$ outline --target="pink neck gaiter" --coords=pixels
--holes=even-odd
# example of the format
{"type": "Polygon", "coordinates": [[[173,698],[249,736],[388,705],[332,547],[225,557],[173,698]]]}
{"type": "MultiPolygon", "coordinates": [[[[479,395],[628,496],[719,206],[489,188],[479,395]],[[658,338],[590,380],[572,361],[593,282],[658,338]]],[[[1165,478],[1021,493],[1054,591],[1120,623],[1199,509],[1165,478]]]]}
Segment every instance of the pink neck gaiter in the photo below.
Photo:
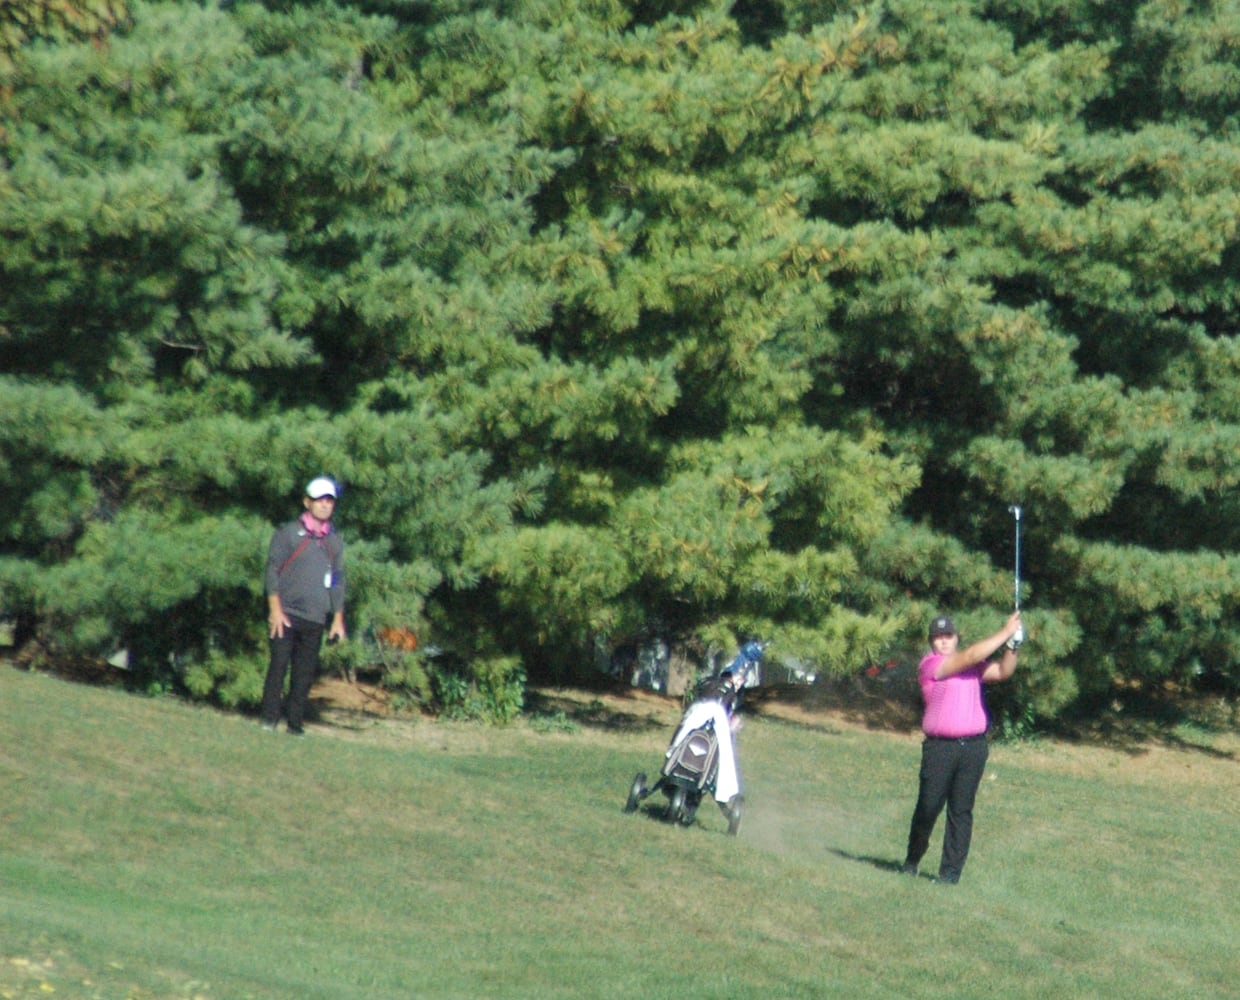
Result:
{"type": "Polygon", "coordinates": [[[329,534],[331,530],[331,523],[328,521],[322,521],[314,517],[308,510],[301,514],[300,522],[306,530],[308,534],[315,538],[322,538],[329,534]]]}

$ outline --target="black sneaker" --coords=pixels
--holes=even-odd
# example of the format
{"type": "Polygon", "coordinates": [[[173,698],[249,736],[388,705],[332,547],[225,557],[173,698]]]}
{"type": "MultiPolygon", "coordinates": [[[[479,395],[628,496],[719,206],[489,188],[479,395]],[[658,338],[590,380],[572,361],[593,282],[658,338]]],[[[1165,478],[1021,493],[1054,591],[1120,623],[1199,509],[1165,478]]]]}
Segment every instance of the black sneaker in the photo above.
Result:
{"type": "Polygon", "coordinates": [[[915,877],[917,877],[919,873],[919,869],[918,865],[910,862],[906,862],[899,867],[899,872],[904,875],[915,877]]]}
{"type": "Polygon", "coordinates": [[[934,879],[935,884],[944,885],[954,885],[958,884],[960,875],[956,874],[941,874],[934,879]]]}

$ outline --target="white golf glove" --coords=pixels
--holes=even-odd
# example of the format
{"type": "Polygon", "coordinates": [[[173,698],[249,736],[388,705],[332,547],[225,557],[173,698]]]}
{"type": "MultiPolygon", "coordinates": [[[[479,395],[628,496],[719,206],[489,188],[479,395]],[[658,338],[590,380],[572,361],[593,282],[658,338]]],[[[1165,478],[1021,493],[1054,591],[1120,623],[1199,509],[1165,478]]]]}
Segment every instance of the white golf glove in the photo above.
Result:
{"type": "Polygon", "coordinates": [[[1024,639],[1023,625],[1020,625],[1016,631],[1005,644],[1007,648],[1013,651],[1018,650],[1023,643],[1024,639]]]}

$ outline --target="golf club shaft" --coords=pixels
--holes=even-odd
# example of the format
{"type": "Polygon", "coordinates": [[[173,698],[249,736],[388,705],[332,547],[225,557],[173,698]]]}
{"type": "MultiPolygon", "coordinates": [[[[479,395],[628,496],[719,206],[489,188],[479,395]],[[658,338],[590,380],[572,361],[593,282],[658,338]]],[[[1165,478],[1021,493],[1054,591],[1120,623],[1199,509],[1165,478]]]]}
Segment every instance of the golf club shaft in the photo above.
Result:
{"type": "Polygon", "coordinates": [[[1014,513],[1015,523],[1015,553],[1014,576],[1014,604],[1015,610],[1020,611],[1021,559],[1021,505],[1012,505],[1010,509],[1014,513]]]}

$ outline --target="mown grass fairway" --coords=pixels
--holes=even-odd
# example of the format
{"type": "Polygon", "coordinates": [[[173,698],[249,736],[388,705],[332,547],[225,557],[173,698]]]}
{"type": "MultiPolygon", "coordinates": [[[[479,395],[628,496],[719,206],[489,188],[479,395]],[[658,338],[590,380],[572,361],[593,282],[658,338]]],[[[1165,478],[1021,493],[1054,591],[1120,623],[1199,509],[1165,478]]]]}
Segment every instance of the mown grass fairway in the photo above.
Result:
{"type": "Polygon", "coordinates": [[[303,741],[264,732],[250,720],[168,700],[150,700],[0,667],[0,997],[197,998],[822,998],[1222,998],[1236,995],[1240,777],[1235,734],[1213,735],[1202,748],[1131,753],[1053,744],[994,747],[978,807],[973,856],[960,886],[947,888],[897,875],[919,759],[915,736],[867,731],[824,714],[749,718],[738,744],[749,808],[738,839],[729,839],[720,813],[705,804],[695,828],[681,829],[621,809],[635,771],[655,772],[678,711],[648,696],[591,703],[593,696],[558,693],[582,725],[496,729],[426,722],[317,727],[303,741]]]}

